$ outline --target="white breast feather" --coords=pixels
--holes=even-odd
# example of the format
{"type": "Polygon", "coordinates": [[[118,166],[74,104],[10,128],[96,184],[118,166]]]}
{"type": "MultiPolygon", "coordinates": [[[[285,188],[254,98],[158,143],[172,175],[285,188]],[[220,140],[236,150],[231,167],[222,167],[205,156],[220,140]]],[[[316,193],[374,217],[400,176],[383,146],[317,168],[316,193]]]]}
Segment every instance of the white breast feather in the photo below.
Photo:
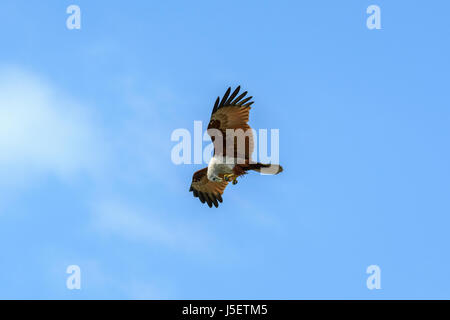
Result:
{"type": "Polygon", "coordinates": [[[207,176],[209,180],[212,180],[212,177],[218,177],[219,174],[226,174],[232,173],[232,170],[235,164],[235,159],[231,157],[225,157],[227,158],[214,156],[210,161],[208,165],[207,176]]]}

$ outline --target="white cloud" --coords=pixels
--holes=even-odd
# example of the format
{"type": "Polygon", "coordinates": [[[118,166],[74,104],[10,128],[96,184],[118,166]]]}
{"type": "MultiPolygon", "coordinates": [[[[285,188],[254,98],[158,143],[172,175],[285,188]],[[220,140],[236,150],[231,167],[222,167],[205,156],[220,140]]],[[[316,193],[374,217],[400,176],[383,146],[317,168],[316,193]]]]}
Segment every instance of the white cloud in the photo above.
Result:
{"type": "Polygon", "coordinates": [[[46,173],[53,174],[64,179],[84,171],[92,171],[101,156],[98,140],[98,135],[91,121],[88,110],[69,97],[61,94],[45,80],[19,68],[10,67],[0,69],[0,178],[3,184],[14,184],[18,181],[25,180],[38,174],[46,173]]]}
{"type": "Polygon", "coordinates": [[[122,191],[128,185],[135,187],[148,187],[145,183],[150,179],[159,183],[160,187],[170,191],[179,192],[181,183],[183,191],[187,189],[186,182],[180,180],[174,172],[170,160],[169,135],[166,140],[161,137],[161,131],[165,132],[155,119],[152,127],[148,124],[158,109],[149,103],[155,100],[142,97],[131,99],[123,108],[130,108],[128,120],[124,122],[109,123],[108,127],[100,126],[90,110],[41,77],[19,68],[0,68],[0,193],[10,195],[0,199],[0,213],[10,198],[20,197],[21,189],[29,186],[43,176],[53,175],[64,182],[86,174],[90,179],[94,188],[84,201],[93,202],[91,223],[96,231],[108,236],[117,236],[123,239],[151,246],[162,245],[171,249],[204,254],[209,254],[215,245],[214,238],[201,225],[179,216],[170,216],[153,208],[147,200],[136,206],[136,199],[130,201],[122,191]],[[107,195],[119,193],[123,195],[122,201],[107,195]],[[105,136],[112,144],[104,147],[105,136]]]}
{"type": "Polygon", "coordinates": [[[177,249],[189,252],[200,252],[204,254],[208,253],[213,242],[213,238],[199,227],[186,220],[180,220],[180,218],[172,219],[163,213],[153,209],[136,208],[118,200],[108,200],[94,204],[92,227],[108,236],[118,236],[129,241],[151,245],[162,245],[168,248],[177,249]]]}

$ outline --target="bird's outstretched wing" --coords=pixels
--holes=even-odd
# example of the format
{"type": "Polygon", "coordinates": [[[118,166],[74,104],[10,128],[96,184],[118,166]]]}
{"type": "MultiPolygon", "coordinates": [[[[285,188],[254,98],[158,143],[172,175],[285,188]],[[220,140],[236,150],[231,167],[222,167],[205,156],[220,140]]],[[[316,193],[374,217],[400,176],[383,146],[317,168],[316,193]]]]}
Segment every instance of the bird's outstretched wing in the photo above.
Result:
{"type": "Polygon", "coordinates": [[[233,147],[234,155],[228,154],[228,156],[241,157],[239,158],[249,159],[254,149],[254,145],[253,132],[248,124],[250,107],[254,102],[250,101],[253,97],[244,98],[248,92],[246,91],[239,95],[240,85],[230,95],[231,89],[229,86],[222,99],[218,97],[213,108],[210,121],[208,125],[208,132],[214,144],[214,155],[221,155],[225,156],[230,147],[233,147]],[[238,146],[239,138],[231,137],[227,135],[227,129],[233,129],[236,135],[241,135],[245,142],[245,150],[242,143],[238,146]],[[217,133],[221,134],[221,139],[216,138],[217,133]]]}
{"type": "Polygon", "coordinates": [[[207,177],[207,168],[204,168],[194,173],[190,189],[189,191],[193,192],[194,197],[198,197],[202,203],[207,203],[210,208],[213,204],[217,209],[218,205],[218,202],[223,203],[222,195],[228,183],[229,182],[224,181],[218,182],[210,181],[207,177]]]}

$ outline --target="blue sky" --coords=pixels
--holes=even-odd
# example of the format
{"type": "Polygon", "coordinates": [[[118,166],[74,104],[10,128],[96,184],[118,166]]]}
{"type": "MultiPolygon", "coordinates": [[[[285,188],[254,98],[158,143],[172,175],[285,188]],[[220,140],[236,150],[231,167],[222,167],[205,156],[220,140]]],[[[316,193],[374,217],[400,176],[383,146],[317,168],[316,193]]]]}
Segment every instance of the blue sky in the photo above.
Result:
{"type": "Polygon", "coordinates": [[[450,193],[449,108],[448,83],[450,50],[447,1],[250,1],[62,1],[4,1],[0,7],[0,262],[0,298],[69,299],[283,299],[337,298],[341,299],[450,298],[449,254],[450,193]],[[280,128],[280,160],[286,171],[277,176],[250,175],[225,191],[223,204],[216,210],[203,205],[188,192],[192,173],[202,165],[174,165],[170,160],[172,130],[179,128],[193,129],[193,120],[207,121],[214,101],[229,86],[240,85],[255,97],[249,123],[255,128],[280,128]],[[81,7],[81,30],[66,29],[66,8],[73,3],[81,7]],[[66,289],[66,268],[70,265],[81,266],[81,290],[66,289]],[[366,289],[366,268],[374,264],[381,268],[381,290],[366,289]],[[368,30],[366,8],[373,3],[381,7],[381,30],[368,30]]]}

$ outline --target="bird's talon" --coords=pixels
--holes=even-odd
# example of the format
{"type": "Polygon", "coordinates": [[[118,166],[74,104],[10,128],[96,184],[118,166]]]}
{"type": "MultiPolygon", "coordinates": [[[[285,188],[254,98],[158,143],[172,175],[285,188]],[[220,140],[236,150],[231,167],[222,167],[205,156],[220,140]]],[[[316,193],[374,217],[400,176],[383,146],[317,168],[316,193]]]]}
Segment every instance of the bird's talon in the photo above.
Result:
{"type": "Polygon", "coordinates": [[[230,182],[232,180],[232,176],[234,175],[230,174],[225,174],[224,177],[225,181],[230,182]]]}
{"type": "Polygon", "coordinates": [[[232,182],[233,185],[236,185],[238,183],[237,179],[234,179],[232,182]]]}

